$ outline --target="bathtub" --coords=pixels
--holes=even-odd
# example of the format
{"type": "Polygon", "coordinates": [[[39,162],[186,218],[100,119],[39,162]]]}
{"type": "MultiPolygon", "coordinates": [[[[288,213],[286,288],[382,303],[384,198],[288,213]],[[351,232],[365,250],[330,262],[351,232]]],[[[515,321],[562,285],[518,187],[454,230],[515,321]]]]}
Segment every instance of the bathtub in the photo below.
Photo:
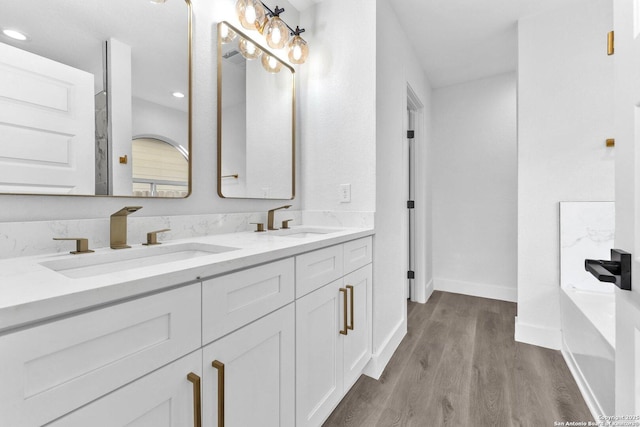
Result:
{"type": "Polygon", "coordinates": [[[562,202],[560,206],[560,279],[561,284],[560,303],[562,338],[562,354],[573,375],[592,414],[596,420],[603,415],[614,415],[615,409],[615,297],[614,284],[599,282],[584,270],[584,258],[609,259],[609,251],[613,246],[615,223],[614,202],[562,202]]]}

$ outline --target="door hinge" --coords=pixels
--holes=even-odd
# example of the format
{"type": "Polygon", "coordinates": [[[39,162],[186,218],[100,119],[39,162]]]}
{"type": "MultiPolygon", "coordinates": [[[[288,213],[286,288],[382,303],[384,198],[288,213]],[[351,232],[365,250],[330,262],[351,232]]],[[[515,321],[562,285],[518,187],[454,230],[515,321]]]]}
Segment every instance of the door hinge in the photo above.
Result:
{"type": "Polygon", "coordinates": [[[414,139],[415,131],[413,130],[408,130],[407,133],[407,138],[410,139],[414,139]]]}
{"type": "Polygon", "coordinates": [[[410,209],[414,209],[415,207],[415,202],[412,200],[408,200],[407,203],[407,208],[410,209]]]}
{"type": "Polygon", "coordinates": [[[615,50],[614,47],[614,31],[610,31],[607,36],[607,55],[613,55],[615,50]]]}
{"type": "Polygon", "coordinates": [[[410,270],[410,271],[407,272],[407,278],[410,279],[415,279],[415,272],[410,270]]]}

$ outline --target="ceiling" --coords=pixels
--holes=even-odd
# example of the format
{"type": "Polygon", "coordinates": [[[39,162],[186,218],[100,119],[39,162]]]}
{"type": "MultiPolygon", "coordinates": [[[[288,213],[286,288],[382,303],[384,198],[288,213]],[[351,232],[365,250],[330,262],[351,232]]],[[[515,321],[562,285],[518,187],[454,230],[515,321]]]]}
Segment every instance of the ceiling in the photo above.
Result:
{"type": "MultiPolygon", "coordinates": [[[[522,18],[559,8],[570,3],[577,3],[585,0],[388,0],[411,42],[415,52],[433,87],[438,88],[515,70],[517,62],[517,21],[522,18]]],[[[299,11],[323,0],[289,0],[299,11]]]]}
{"type": "Polygon", "coordinates": [[[433,87],[438,88],[515,70],[517,63],[517,21],[522,18],[559,8],[567,4],[584,0],[392,0],[388,0],[404,28],[425,71],[433,87]]]}

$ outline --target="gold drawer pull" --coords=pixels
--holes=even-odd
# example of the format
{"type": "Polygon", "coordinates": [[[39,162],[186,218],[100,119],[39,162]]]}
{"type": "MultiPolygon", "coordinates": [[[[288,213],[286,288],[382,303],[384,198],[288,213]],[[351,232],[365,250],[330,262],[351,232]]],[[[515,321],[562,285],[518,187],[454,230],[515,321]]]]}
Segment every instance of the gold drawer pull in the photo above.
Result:
{"type": "Polygon", "coordinates": [[[354,286],[350,285],[345,286],[350,292],[350,326],[347,326],[348,329],[353,330],[354,330],[354,286]]]}
{"type": "Polygon", "coordinates": [[[218,370],[218,427],[224,427],[224,415],[225,397],[224,393],[225,389],[224,385],[225,381],[225,365],[221,362],[217,360],[212,361],[212,366],[218,370]]]}
{"type": "Polygon", "coordinates": [[[343,329],[340,330],[340,334],[345,335],[347,335],[348,331],[347,314],[347,289],[343,288],[340,288],[339,291],[344,294],[343,305],[343,329]]]}
{"type": "Polygon", "coordinates": [[[201,427],[202,423],[201,422],[201,378],[191,371],[187,376],[188,381],[193,383],[194,409],[194,427],[201,427]]]}

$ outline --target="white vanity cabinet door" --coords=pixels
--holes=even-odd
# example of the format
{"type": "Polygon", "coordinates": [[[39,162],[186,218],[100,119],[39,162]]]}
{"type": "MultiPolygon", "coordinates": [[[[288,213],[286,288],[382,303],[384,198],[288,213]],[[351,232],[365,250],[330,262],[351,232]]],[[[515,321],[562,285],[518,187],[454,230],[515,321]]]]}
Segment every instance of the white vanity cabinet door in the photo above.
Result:
{"type": "Polygon", "coordinates": [[[344,393],[350,389],[360,376],[371,357],[372,349],[372,264],[368,265],[344,277],[344,284],[349,292],[349,326],[352,327],[344,338],[344,393]],[[353,299],[353,311],[351,311],[351,303],[353,299]]]}
{"type": "Polygon", "coordinates": [[[294,325],[295,317],[294,304],[290,304],[234,332],[203,348],[203,426],[212,427],[220,425],[219,417],[224,416],[224,427],[293,427],[295,423],[295,329],[294,325]],[[218,407],[222,401],[224,410],[220,414],[218,407]],[[218,383],[223,377],[222,386],[218,383]]]}
{"type": "Polygon", "coordinates": [[[63,417],[48,425],[48,427],[161,427],[197,427],[195,420],[196,412],[195,405],[201,402],[199,394],[201,386],[195,381],[190,381],[188,375],[193,374],[201,378],[202,360],[202,351],[197,351],[174,362],[63,417]]]}
{"type": "Polygon", "coordinates": [[[343,276],[343,244],[333,246],[296,256],[296,297],[298,298],[327,284],[338,279],[343,276]]]}
{"type": "Polygon", "coordinates": [[[201,346],[201,285],[195,284],[58,320],[0,336],[0,425],[13,427],[43,425],[196,349],[201,346]]]}
{"type": "Polygon", "coordinates": [[[202,300],[203,312],[203,345],[211,342],[220,337],[293,301],[295,292],[294,259],[290,258],[218,277],[203,282],[202,300]]]}
{"type": "Polygon", "coordinates": [[[343,340],[340,331],[344,326],[344,302],[345,294],[339,290],[342,286],[342,280],[338,280],[311,293],[296,301],[296,426],[319,426],[333,410],[343,396],[343,340]]]}
{"type": "Polygon", "coordinates": [[[346,274],[354,271],[372,262],[372,249],[373,251],[372,237],[367,237],[351,241],[344,243],[344,273],[346,274]]]}

